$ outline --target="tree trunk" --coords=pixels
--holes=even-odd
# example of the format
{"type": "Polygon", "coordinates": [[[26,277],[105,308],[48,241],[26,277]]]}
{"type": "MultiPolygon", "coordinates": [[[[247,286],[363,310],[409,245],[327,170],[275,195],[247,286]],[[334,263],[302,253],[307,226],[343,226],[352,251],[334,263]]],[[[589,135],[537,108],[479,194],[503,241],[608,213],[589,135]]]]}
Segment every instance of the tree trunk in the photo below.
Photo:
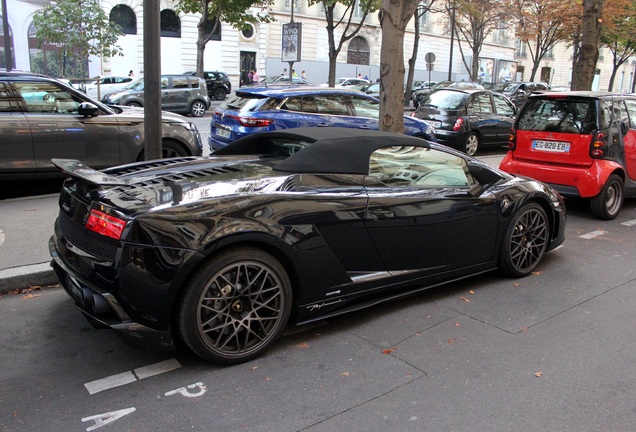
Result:
{"type": "Polygon", "coordinates": [[[599,53],[598,46],[600,34],[600,20],[603,4],[603,0],[583,0],[584,12],[583,19],[582,34],[579,60],[573,67],[571,90],[591,90],[594,78],[599,53]]]}
{"type": "Polygon", "coordinates": [[[404,37],[407,24],[412,18],[420,0],[383,0],[380,16],[382,32],[380,75],[381,80],[380,97],[380,130],[400,133],[404,133],[404,75],[405,71],[404,60],[404,37]]]}
{"type": "Polygon", "coordinates": [[[406,84],[405,86],[404,99],[403,103],[405,107],[408,107],[410,103],[410,99],[412,91],[414,72],[417,58],[418,54],[420,34],[419,17],[417,11],[414,17],[415,21],[414,22],[415,26],[414,33],[414,42],[411,57],[408,61],[408,71],[406,84]]]}

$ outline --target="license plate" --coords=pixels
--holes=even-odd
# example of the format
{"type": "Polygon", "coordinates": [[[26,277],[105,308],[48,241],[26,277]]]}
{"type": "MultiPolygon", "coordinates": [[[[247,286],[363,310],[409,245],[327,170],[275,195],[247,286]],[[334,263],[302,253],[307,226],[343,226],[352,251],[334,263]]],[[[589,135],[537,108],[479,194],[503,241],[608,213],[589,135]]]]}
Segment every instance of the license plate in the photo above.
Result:
{"type": "Polygon", "coordinates": [[[569,153],[570,147],[570,143],[563,142],[549,141],[537,140],[533,140],[532,145],[532,149],[542,151],[564,153],[569,153]]]}
{"type": "Polygon", "coordinates": [[[225,138],[230,138],[231,132],[228,130],[221,128],[217,127],[216,130],[217,135],[218,135],[225,138]]]}
{"type": "Polygon", "coordinates": [[[424,120],[424,122],[431,126],[435,128],[440,128],[441,126],[441,122],[439,121],[428,120],[424,120]]]}

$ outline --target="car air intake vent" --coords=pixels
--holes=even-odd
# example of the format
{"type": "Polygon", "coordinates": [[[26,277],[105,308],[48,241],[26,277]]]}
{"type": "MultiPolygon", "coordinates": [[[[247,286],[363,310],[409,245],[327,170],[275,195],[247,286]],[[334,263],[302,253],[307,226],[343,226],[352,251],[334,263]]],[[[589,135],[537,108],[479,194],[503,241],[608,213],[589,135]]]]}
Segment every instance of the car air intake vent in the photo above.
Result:
{"type": "Polygon", "coordinates": [[[166,167],[191,160],[191,157],[184,158],[175,158],[167,160],[161,160],[149,161],[146,163],[133,166],[129,167],[123,167],[119,169],[108,170],[108,173],[112,175],[117,176],[136,173],[137,172],[148,169],[166,167]]]}
{"type": "Polygon", "coordinates": [[[122,192],[135,187],[142,187],[163,186],[169,183],[181,182],[183,181],[194,180],[198,178],[208,177],[212,175],[219,175],[243,171],[241,169],[229,166],[206,168],[193,171],[178,172],[152,178],[143,178],[139,181],[129,185],[130,186],[121,186],[114,189],[116,191],[122,192]]]}

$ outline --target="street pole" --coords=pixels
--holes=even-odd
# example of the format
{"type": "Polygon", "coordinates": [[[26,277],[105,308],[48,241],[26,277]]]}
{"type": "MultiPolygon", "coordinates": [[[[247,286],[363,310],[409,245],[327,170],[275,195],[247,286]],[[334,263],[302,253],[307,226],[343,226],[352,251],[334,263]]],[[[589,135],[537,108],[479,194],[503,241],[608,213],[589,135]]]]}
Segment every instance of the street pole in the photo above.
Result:
{"type": "Polygon", "coordinates": [[[144,136],[145,156],[146,160],[158,159],[162,157],[162,144],[161,139],[162,135],[161,110],[161,59],[159,2],[155,0],[144,0],[143,22],[144,33],[143,37],[144,53],[144,136]]]}
{"type": "Polygon", "coordinates": [[[11,38],[9,26],[8,21],[8,16],[7,9],[6,0],[2,0],[2,18],[3,30],[4,46],[5,60],[6,70],[9,71],[12,69],[13,64],[12,60],[11,43],[11,38]]]}

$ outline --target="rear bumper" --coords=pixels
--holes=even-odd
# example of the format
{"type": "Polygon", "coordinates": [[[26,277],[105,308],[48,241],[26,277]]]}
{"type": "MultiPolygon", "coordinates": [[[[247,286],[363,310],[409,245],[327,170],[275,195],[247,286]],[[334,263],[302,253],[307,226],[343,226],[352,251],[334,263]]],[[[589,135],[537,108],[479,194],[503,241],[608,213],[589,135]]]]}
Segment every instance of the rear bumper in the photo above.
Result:
{"type": "Polygon", "coordinates": [[[595,160],[590,167],[575,167],[564,165],[542,163],[517,159],[513,156],[513,152],[509,151],[501,162],[499,168],[504,171],[512,174],[526,176],[540,181],[549,184],[563,196],[587,198],[597,196],[602,189],[610,174],[616,170],[615,162],[602,160],[595,160]]]}

